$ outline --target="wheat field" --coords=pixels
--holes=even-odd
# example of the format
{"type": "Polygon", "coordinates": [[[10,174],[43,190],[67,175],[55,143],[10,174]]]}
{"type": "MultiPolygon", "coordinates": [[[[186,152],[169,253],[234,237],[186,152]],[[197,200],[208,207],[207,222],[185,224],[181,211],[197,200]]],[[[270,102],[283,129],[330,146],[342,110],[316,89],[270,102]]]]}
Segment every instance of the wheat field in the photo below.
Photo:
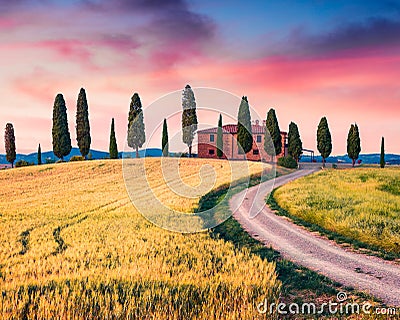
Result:
{"type": "MultiPolygon", "coordinates": [[[[157,227],[145,219],[135,208],[128,197],[123,178],[121,161],[103,160],[37,166],[8,170],[0,172],[0,301],[0,312],[4,319],[23,318],[52,319],[255,319],[259,316],[256,310],[257,303],[266,299],[271,302],[277,302],[280,290],[280,283],[275,272],[275,265],[243,250],[234,249],[233,245],[222,240],[212,238],[208,232],[185,234],[168,231],[157,227]]],[[[179,164],[181,180],[192,186],[201,185],[208,175],[211,182],[202,192],[230,182],[232,178],[229,162],[224,160],[180,159],[179,164]],[[206,163],[208,167],[203,177],[197,174],[206,163]]],[[[150,168],[147,178],[157,197],[175,209],[184,210],[189,214],[195,210],[201,194],[186,198],[170,190],[167,183],[161,179],[160,159],[136,160],[136,164],[146,160],[146,168],[150,168]]],[[[263,169],[261,164],[249,162],[249,171],[255,174],[263,169]]]]}
{"type": "Polygon", "coordinates": [[[276,190],[274,196],[278,204],[293,215],[299,217],[303,220],[320,226],[328,230],[362,242],[390,253],[400,253],[400,168],[393,167],[384,169],[376,168],[363,168],[340,170],[326,170],[294,181],[276,190]]]}

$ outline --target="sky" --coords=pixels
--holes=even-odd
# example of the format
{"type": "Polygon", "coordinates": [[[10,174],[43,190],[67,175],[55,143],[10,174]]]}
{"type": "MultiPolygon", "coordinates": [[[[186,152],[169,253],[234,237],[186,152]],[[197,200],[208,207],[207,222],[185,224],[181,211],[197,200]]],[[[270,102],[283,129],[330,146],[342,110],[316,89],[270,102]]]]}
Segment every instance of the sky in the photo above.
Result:
{"type": "MultiPolygon", "coordinates": [[[[40,0],[0,1],[0,126],[5,128],[7,121],[14,124],[18,154],[35,152],[40,142],[43,151],[52,150],[52,112],[55,96],[61,92],[66,100],[72,143],[76,147],[75,121],[77,96],[81,87],[86,89],[91,127],[92,149],[108,151],[111,118],[115,118],[118,145],[120,150],[124,149],[130,100],[133,93],[139,92],[144,109],[145,124],[147,128],[155,128],[163,123],[153,103],[172,92],[176,92],[165,103],[175,104],[174,109],[180,111],[180,91],[188,84],[195,88],[214,88],[232,93],[235,97],[247,96],[251,106],[262,119],[270,108],[275,108],[281,130],[287,131],[291,121],[298,124],[304,148],[316,150],[316,130],[321,117],[327,117],[333,140],[333,155],[345,154],[347,133],[352,122],[358,124],[361,137],[362,153],[379,153],[381,136],[385,136],[385,152],[400,153],[400,77],[400,1],[341,1],[310,0],[306,1],[250,1],[118,0],[76,0],[72,1],[40,0]]],[[[159,147],[161,139],[158,132],[150,139],[151,132],[145,132],[149,137],[147,147],[159,147]]],[[[217,124],[218,115],[204,115],[200,123],[217,124]]],[[[169,122],[169,130],[178,132],[180,125],[176,117],[169,122]]],[[[236,115],[240,100],[231,104],[230,114],[236,115]]],[[[4,153],[4,143],[0,143],[0,153],[4,153]]],[[[232,117],[225,117],[226,122],[232,122],[232,117]]]]}

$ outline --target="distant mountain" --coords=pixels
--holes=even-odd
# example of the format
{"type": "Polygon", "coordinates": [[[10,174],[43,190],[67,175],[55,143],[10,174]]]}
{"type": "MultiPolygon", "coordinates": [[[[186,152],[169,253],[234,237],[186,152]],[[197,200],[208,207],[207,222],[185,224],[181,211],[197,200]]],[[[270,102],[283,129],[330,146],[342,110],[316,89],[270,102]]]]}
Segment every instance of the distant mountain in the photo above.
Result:
{"type": "MultiPolygon", "coordinates": [[[[158,157],[162,156],[162,150],[155,148],[151,148],[147,149],[139,150],[139,157],[158,157]]],[[[16,161],[23,160],[33,163],[37,164],[37,153],[32,153],[30,154],[17,154],[16,161]]],[[[92,155],[92,159],[103,159],[109,157],[109,153],[104,151],[90,150],[92,155]]],[[[46,164],[46,159],[57,161],[58,159],[51,150],[47,152],[42,152],[42,162],[46,164]]],[[[69,161],[71,157],[76,156],[80,156],[79,148],[72,148],[71,152],[68,156],[64,157],[64,161],[69,161]]],[[[136,158],[136,152],[120,152],[119,155],[120,158],[124,157],[125,158],[136,158]]],[[[7,164],[6,156],[0,153],[0,164],[7,164]]]]}
{"type": "MultiPolygon", "coordinates": [[[[362,154],[359,156],[359,160],[361,160],[363,164],[379,164],[380,162],[380,154],[362,154]]],[[[329,163],[336,163],[340,162],[345,163],[350,163],[352,162],[350,158],[346,155],[342,155],[340,156],[331,156],[325,160],[329,163]]],[[[391,164],[400,164],[400,155],[392,154],[387,154],[386,153],[385,158],[386,163],[391,164]]],[[[301,158],[300,162],[310,162],[311,160],[310,156],[304,154],[301,158]]],[[[322,162],[322,157],[320,156],[315,156],[314,159],[318,162],[322,162]]]]}

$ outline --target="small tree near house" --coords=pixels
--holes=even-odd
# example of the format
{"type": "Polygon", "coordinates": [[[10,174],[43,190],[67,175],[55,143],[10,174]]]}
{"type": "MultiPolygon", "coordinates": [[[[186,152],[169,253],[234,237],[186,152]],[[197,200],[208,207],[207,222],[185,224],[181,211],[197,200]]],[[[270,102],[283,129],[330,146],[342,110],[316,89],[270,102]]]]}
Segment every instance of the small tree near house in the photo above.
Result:
{"type": "Polygon", "coordinates": [[[238,113],[237,140],[239,150],[242,150],[246,154],[252,149],[253,141],[251,122],[251,117],[250,113],[248,100],[246,96],[243,96],[240,104],[238,113]]]}
{"type": "Polygon", "coordinates": [[[292,158],[296,160],[297,164],[299,161],[300,157],[302,153],[302,143],[299,132],[298,127],[294,122],[289,123],[288,142],[288,153],[292,158]]]}
{"type": "Polygon", "coordinates": [[[282,139],[278,122],[276,115],[275,110],[271,108],[267,113],[266,126],[264,144],[264,149],[267,153],[267,154],[271,156],[271,160],[273,161],[275,156],[280,154],[282,151],[282,139]]]}
{"type": "Polygon", "coordinates": [[[197,122],[196,105],[194,93],[190,86],[191,85],[186,85],[186,86],[182,93],[182,106],[183,110],[182,115],[182,141],[188,146],[189,152],[189,158],[192,154],[192,144],[194,139],[194,135],[197,130],[198,120],[197,122]]]}
{"type": "Polygon", "coordinates": [[[220,113],[219,117],[217,133],[217,140],[216,144],[217,150],[217,156],[218,158],[222,158],[223,156],[223,138],[222,121],[222,116],[220,113]]]}

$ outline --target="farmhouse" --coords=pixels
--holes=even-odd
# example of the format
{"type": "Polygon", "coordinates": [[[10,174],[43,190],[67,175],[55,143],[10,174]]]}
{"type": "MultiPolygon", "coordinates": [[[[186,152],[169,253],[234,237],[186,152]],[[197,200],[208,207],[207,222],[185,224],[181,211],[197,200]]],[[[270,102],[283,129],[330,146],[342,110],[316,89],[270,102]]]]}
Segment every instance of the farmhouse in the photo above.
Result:
{"type": "MultiPolygon", "coordinates": [[[[261,126],[257,120],[252,126],[253,144],[252,150],[245,154],[238,148],[237,139],[237,124],[227,124],[222,127],[223,133],[223,159],[244,159],[256,161],[264,160],[271,161],[271,157],[265,152],[264,147],[265,120],[261,126]]],[[[198,158],[217,158],[217,150],[216,146],[217,138],[217,127],[207,129],[198,131],[198,158]]],[[[282,142],[282,152],[276,156],[278,158],[287,155],[287,132],[281,132],[282,142]]]]}

